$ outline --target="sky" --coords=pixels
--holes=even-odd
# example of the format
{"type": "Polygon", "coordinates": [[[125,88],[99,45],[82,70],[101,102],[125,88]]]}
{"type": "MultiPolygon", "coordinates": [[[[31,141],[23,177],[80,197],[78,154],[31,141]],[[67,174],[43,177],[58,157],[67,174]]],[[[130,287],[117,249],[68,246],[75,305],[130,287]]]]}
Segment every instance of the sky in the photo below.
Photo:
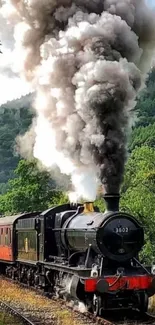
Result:
{"type": "MultiPolygon", "coordinates": [[[[16,98],[20,98],[23,94],[24,95],[28,94],[31,90],[27,84],[19,78],[15,71],[13,71],[13,67],[15,63],[16,66],[16,58],[13,54],[13,47],[14,43],[13,32],[2,17],[0,11],[0,39],[2,43],[1,49],[3,53],[4,54],[0,54],[0,82],[1,88],[0,101],[0,105],[10,100],[12,100],[16,98]]],[[[155,0],[146,0],[146,1],[150,7],[151,6],[155,7],[155,0]]]]}
{"type": "Polygon", "coordinates": [[[155,0],[147,0],[145,1],[149,4],[147,5],[154,6],[155,6],[155,0]]]}
{"type": "Polygon", "coordinates": [[[15,55],[13,51],[14,47],[14,42],[13,31],[10,25],[7,24],[5,19],[2,17],[1,12],[1,8],[0,10],[0,40],[2,44],[0,48],[2,52],[2,54],[0,54],[0,85],[1,89],[0,96],[0,105],[6,102],[20,97],[29,93],[30,91],[30,86],[23,80],[20,79],[15,69],[17,64],[18,64],[16,55],[15,55]]]}
{"type": "Polygon", "coordinates": [[[0,99],[0,104],[5,103],[7,99],[8,100],[11,100],[15,98],[21,97],[21,94],[26,95],[29,91],[30,89],[28,85],[27,86],[24,80],[23,81],[19,78],[18,74],[13,71],[13,69],[14,63],[16,59],[13,54],[12,49],[9,43],[8,43],[4,41],[3,43],[3,38],[0,37],[0,41],[2,38],[2,47],[1,45],[2,54],[0,54],[0,84],[1,88],[0,99]]]}

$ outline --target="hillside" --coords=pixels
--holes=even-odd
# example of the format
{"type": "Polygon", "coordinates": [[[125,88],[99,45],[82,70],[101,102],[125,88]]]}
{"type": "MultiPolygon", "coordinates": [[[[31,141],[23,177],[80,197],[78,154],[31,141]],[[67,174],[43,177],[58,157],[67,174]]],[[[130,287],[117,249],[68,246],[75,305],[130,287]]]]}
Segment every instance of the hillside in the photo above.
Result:
{"type": "Polygon", "coordinates": [[[129,148],[129,156],[126,165],[124,180],[121,191],[122,198],[121,201],[121,205],[122,209],[138,217],[144,226],[145,228],[145,237],[146,241],[142,255],[145,256],[144,261],[149,262],[154,261],[155,257],[155,198],[154,200],[155,192],[155,117],[155,70],[152,70],[147,81],[147,87],[142,93],[136,106],[138,119],[130,137],[129,148]]]}
{"type": "Polygon", "coordinates": [[[0,192],[5,188],[5,184],[9,179],[13,177],[13,171],[16,167],[18,163],[20,158],[15,151],[14,146],[15,148],[15,139],[18,134],[24,134],[30,125],[32,120],[33,112],[31,109],[31,104],[32,96],[25,96],[21,98],[10,102],[5,104],[1,105],[0,110],[0,192]]]}
{"type": "Polygon", "coordinates": [[[154,123],[155,121],[155,69],[153,69],[151,70],[146,83],[146,87],[142,92],[137,103],[136,109],[138,113],[137,116],[138,118],[135,127],[137,128],[141,126],[143,126],[144,127],[154,123]]]}
{"type": "MultiPolygon", "coordinates": [[[[7,185],[8,180],[14,178],[14,171],[18,164],[21,157],[17,152],[15,147],[16,145],[16,137],[19,135],[23,135],[28,129],[31,124],[33,116],[34,116],[34,112],[31,105],[33,99],[33,95],[28,95],[19,99],[9,102],[0,106],[0,194],[5,192],[8,188],[8,183],[7,185]]],[[[56,166],[52,172],[52,176],[55,180],[58,188],[68,189],[69,184],[70,182],[68,176],[61,174],[59,169],[56,166]]]]}

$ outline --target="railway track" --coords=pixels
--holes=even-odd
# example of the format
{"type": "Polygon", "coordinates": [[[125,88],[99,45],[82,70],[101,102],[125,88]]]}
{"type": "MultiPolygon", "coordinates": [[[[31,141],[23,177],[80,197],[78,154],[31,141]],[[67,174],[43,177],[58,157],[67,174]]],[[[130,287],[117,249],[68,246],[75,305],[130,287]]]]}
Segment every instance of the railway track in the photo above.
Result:
{"type": "Polygon", "coordinates": [[[31,321],[30,319],[23,315],[23,312],[20,311],[15,308],[7,303],[1,300],[0,299],[0,303],[1,307],[8,311],[10,313],[16,316],[21,320],[23,324],[30,325],[43,325],[38,321],[37,320],[31,321]]]}
{"type": "MultiPolygon", "coordinates": [[[[118,317],[117,313],[112,316],[107,313],[104,316],[104,318],[100,317],[97,317],[92,314],[88,312],[80,312],[75,306],[73,306],[66,301],[58,298],[54,298],[53,301],[58,301],[60,305],[64,308],[73,312],[77,321],[81,324],[81,320],[84,325],[90,325],[94,324],[98,325],[124,325],[122,324],[129,325],[137,324],[148,325],[150,324],[155,325],[155,316],[148,313],[145,313],[142,318],[137,311],[132,312],[134,313],[129,312],[129,314],[125,314],[118,317]]],[[[16,314],[26,324],[37,325],[54,324],[53,320],[46,318],[46,321],[44,322],[40,320],[40,317],[35,317],[35,313],[36,315],[38,310],[34,311],[32,316],[31,311],[27,310],[23,312],[19,308],[15,308],[0,300],[0,304],[14,314],[16,314]]],[[[27,286],[26,284],[20,283],[14,280],[9,279],[1,275],[0,279],[1,278],[9,283],[12,283],[24,289],[27,289],[31,291],[34,291],[37,295],[44,296],[47,298],[51,298],[49,294],[41,290],[38,291],[36,288],[27,286]]]]}
{"type": "Polygon", "coordinates": [[[145,315],[147,323],[148,324],[155,324],[155,316],[148,313],[145,314],[145,315]]]}
{"type": "MultiPolygon", "coordinates": [[[[0,300],[0,305],[9,311],[9,312],[14,314],[21,319],[24,324],[39,325],[46,325],[46,324],[50,325],[59,324],[63,325],[63,322],[59,322],[59,320],[57,324],[57,320],[52,317],[50,317],[50,310],[45,310],[45,314],[48,316],[44,319],[42,317],[41,312],[37,310],[33,310],[33,314],[32,315],[32,310],[29,310],[29,308],[20,308],[18,303],[18,307],[14,307],[14,302],[11,303],[11,305],[7,303],[2,300],[0,300]],[[38,312],[40,313],[39,317],[37,316],[38,312]]],[[[92,324],[101,325],[113,325],[115,324],[106,319],[100,317],[96,317],[92,314],[88,312],[81,312],[77,309],[75,305],[73,306],[65,300],[57,298],[53,298],[55,299],[47,299],[50,301],[55,303],[58,302],[59,306],[60,309],[71,312],[74,316],[74,320],[72,324],[89,325],[94,325],[92,324]]],[[[37,296],[49,298],[51,296],[41,290],[38,290],[33,287],[30,287],[25,284],[17,282],[17,281],[9,279],[4,276],[0,276],[0,279],[2,279],[7,282],[8,282],[9,286],[12,282],[12,284],[19,287],[23,289],[26,289],[33,292],[37,294],[37,296]]]]}
{"type": "Polygon", "coordinates": [[[148,325],[150,324],[155,325],[155,316],[150,314],[151,313],[145,313],[142,315],[136,310],[126,313],[122,313],[122,315],[120,316],[116,315],[115,317],[114,315],[108,319],[112,322],[114,323],[112,324],[123,325],[132,325],[136,324],[137,325],[148,325]]]}
{"type": "MultiPolygon", "coordinates": [[[[23,312],[19,311],[19,309],[15,308],[4,302],[0,300],[0,306],[2,307],[10,313],[17,316],[22,322],[23,324],[30,325],[44,325],[45,323],[41,320],[34,319],[35,317],[29,315],[27,318],[24,314],[23,316],[23,312]],[[33,320],[31,320],[32,318],[33,317],[33,320]],[[28,318],[29,317],[31,318],[28,318]]],[[[81,314],[76,311],[75,313],[77,314],[77,318],[79,318],[79,322],[82,318],[85,320],[85,324],[89,324],[110,325],[114,325],[114,323],[109,322],[109,321],[99,317],[96,317],[89,313],[85,313],[81,314]]],[[[52,322],[48,322],[46,318],[46,323],[50,325],[51,324],[53,325],[53,320],[52,322]]],[[[27,309],[26,314],[30,313],[27,309]]]]}

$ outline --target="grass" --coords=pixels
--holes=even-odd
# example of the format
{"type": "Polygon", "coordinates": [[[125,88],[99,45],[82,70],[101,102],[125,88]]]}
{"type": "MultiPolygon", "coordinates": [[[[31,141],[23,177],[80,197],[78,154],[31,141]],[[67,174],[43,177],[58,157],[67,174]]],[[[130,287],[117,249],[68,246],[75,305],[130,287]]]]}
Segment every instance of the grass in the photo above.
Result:
{"type": "MultiPolygon", "coordinates": [[[[51,319],[53,324],[60,325],[84,325],[87,323],[80,317],[77,319],[74,312],[69,310],[65,308],[65,303],[60,303],[59,301],[51,300],[38,294],[33,291],[23,288],[16,284],[7,281],[0,278],[0,300],[1,300],[10,304],[13,304],[14,307],[19,307],[23,310],[33,311],[35,316],[35,314],[40,313],[45,320],[46,318],[46,314],[51,314],[51,319]]],[[[150,298],[149,304],[150,306],[149,311],[155,314],[155,296],[150,298]]],[[[0,315],[0,325],[5,324],[2,319],[0,315]]]]}
{"type": "Polygon", "coordinates": [[[2,279],[0,279],[0,300],[1,300],[10,304],[14,307],[20,307],[24,312],[24,310],[33,311],[34,315],[38,313],[39,312],[46,320],[46,314],[51,314],[51,318],[54,322],[54,324],[61,325],[83,325],[85,324],[83,320],[77,320],[75,316],[75,313],[65,308],[65,305],[61,303],[58,301],[51,300],[38,294],[33,291],[23,288],[16,284],[11,283],[2,279]]]}
{"type": "Polygon", "coordinates": [[[14,324],[18,325],[22,325],[22,323],[15,317],[11,315],[8,315],[8,313],[1,311],[0,312],[0,325],[12,325],[14,324]]]}

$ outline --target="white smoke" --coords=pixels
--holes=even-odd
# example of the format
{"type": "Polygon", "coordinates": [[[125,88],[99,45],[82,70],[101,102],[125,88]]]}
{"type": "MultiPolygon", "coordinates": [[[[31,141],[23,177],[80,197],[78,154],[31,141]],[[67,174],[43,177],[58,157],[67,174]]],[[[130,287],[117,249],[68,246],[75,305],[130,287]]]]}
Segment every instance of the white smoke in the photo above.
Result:
{"type": "MultiPolygon", "coordinates": [[[[1,88],[0,105],[8,101],[18,98],[31,92],[31,87],[26,81],[21,79],[19,75],[19,71],[17,71],[15,67],[18,60],[18,58],[15,53],[15,41],[13,35],[13,31],[14,29],[12,25],[8,23],[4,17],[9,14],[10,15],[15,9],[9,5],[4,5],[0,10],[0,33],[1,49],[2,53],[0,55],[0,80],[1,88]]],[[[18,20],[12,20],[16,23],[18,20]]]]}
{"type": "Polygon", "coordinates": [[[77,301],[69,300],[71,301],[67,303],[67,305],[70,309],[71,308],[76,312],[84,313],[84,314],[88,312],[88,308],[87,307],[84,303],[77,301]]]}
{"type": "Polygon", "coordinates": [[[147,71],[151,63],[155,39],[155,26],[154,15],[146,6],[143,0],[73,0],[4,0],[2,10],[3,14],[14,30],[15,46],[14,54],[16,58],[15,72],[19,71],[37,92],[35,103],[37,115],[37,123],[35,127],[36,138],[34,148],[34,156],[40,159],[45,166],[51,167],[56,163],[60,168],[62,173],[70,174],[78,197],[82,197],[88,200],[95,200],[99,180],[104,186],[106,192],[118,192],[123,176],[126,153],[127,135],[133,113],[133,109],[136,103],[135,98],[142,85],[142,77],[147,71]]]}
{"type": "Polygon", "coordinates": [[[64,279],[62,282],[62,286],[64,286],[64,290],[65,294],[63,294],[67,296],[66,297],[67,301],[68,299],[67,306],[72,308],[75,311],[77,311],[81,313],[86,313],[88,312],[88,308],[87,307],[83,302],[79,302],[78,300],[72,300],[71,297],[71,291],[70,293],[72,282],[72,277],[70,278],[69,276],[65,278],[64,279]]]}

